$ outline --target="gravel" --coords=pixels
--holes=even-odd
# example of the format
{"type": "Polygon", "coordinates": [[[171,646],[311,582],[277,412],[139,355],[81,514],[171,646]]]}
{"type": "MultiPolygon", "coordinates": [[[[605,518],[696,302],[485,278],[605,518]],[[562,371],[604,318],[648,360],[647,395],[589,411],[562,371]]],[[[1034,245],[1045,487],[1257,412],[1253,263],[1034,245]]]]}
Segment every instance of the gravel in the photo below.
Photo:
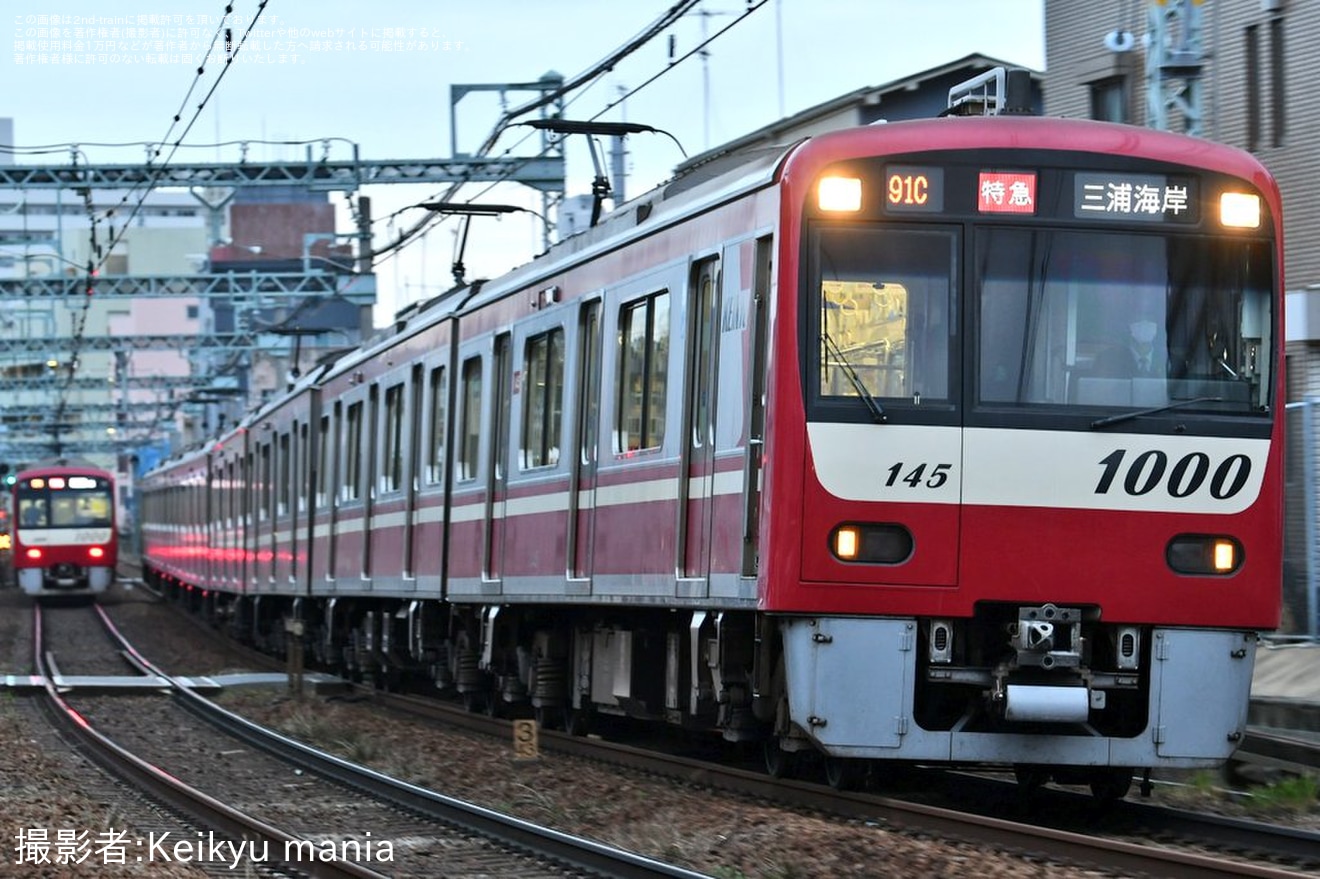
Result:
{"type": "MultiPolygon", "coordinates": [[[[331,698],[289,699],[281,689],[233,688],[220,701],[251,718],[408,781],[532,821],[726,879],[855,879],[885,875],[1008,877],[1082,877],[1114,874],[1040,860],[1029,855],[987,849],[982,845],[910,834],[892,827],[797,812],[668,779],[655,778],[562,755],[544,754],[535,761],[516,760],[510,746],[460,731],[446,731],[418,721],[382,714],[366,704],[331,698]]],[[[239,654],[216,648],[140,589],[110,597],[110,612],[123,631],[149,658],[176,674],[210,674],[243,669],[239,654]]],[[[34,785],[61,791],[59,798],[77,802],[66,777],[41,770],[21,774],[34,785]]],[[[0,620],[0,635],[8,634],[10,668],[24,668],[27,661],[14,651],[21,634],[4,630],[13,620],[0,620]]],[[[28,795],[14,802],[22,816],[35,799],[28,795]]],[[[22,736],[24,720],[19,719],[5,737],[22,736]]],[[[0,795],[7,813],[14,815],[9,793],[0,795]]],[[[10,824],[43,818],[11,818],[10,824]]]]}

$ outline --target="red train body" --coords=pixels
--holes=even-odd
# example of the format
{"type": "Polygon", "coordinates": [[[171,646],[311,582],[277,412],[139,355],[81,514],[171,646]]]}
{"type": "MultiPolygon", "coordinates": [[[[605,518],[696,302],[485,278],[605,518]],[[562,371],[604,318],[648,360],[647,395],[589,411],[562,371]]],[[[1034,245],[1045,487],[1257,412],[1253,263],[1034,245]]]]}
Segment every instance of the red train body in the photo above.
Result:
{"type": "Polygon", "coordinates": [[[118,554],[114,480],[113,475],[86,462],[55,459],[19,471],[11,492],[12,551],[11,557],[17,583],[26,594],[37,597],[94,595],[105,591],[114,580],[118,554]]]}
{"type": "Polygon", "coordinates": [[[1204,141],[1112,124],[1002,116],[895,123],[823,135],[782,150],[693,170],[505,277],[456,290],[403,315],[388,334],[303,381],[211,447],[166,463],[143,481],[146,571],[269,647],[282,649],[286,616],[305,620],[311,647],[326,662],[362,676],[424,675],[477,705],[521,706],[573,729],[596,713],[630,714],[765,742],[769,767],[785,772],[800,751],[823,751],[832,782],[850,784],[869,760],[1015,764],[1032,777],[1082,778],[1117,793],[1133,767],[1209,766],[1228,758],[1243,730],[1257,633],[1278,624],[1282,549],[1282,246],[1279,190],[1254,157],[1204,141]]]}

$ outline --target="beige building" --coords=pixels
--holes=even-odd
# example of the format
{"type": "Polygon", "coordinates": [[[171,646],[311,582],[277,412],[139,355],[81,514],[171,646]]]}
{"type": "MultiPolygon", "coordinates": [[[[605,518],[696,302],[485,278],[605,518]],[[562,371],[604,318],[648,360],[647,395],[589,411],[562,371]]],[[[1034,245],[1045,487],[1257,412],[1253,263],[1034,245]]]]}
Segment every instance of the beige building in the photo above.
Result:
{"type": "Polygon", "coordinates": [[[1316,480],[1320,470],[1320,254],[1320,177],[1314,169],[1320,126],[1320,105],[1314,98],[1309,75],[1320,56],[1320,4],[1310,0],[1045,0],[1046,45],[1045,108],[1046,115],[1105,119],[1184,131],[1247,150],[1258,156],[1279,180],[1284,209],[1286,308],[1288,372],[1289,490],[1284,630],[1314,638],[1320,625],[1320,565],[1314,533],[1317,521],[1316,480]]]}

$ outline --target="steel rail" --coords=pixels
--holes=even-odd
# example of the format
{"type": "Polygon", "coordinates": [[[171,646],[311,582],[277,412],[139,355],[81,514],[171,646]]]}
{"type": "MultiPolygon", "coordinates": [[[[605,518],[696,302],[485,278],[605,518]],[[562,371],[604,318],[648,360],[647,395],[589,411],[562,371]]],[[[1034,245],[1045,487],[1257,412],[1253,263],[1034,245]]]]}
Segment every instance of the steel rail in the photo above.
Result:
{"type": "MultiPolygon", "coordinates": [[[[1297,879],[1314,874],[1274,866],[1231,861],[1215,856],[1144,845],[870,794],[837,792],[821,784],[776,778],[742,769],[544,729],[538,731],[541,748],[747,795],[855,819],[878,821],[890,826],[993,847],[997,851],[1013,850],[1046,856],[1062,862],[1183,879],[1227,879],[1231,877],[1255,877],[1259,879],[1297,879]]],[[[1281,854],[1298,857],[1320,851],[1320,835],[1304,831],[1281,830],[1243,822],[1158,809],[1162,821],[1183,833],[1195,836],[1195,825],[1215,827],[1215,840],[1251,848],[1261,845],[1260,834],[1268,829],[1281,854]]],[[[373,694],[381,705],[493,735],[508,736],[508,723],[427,700],[393,694],[373,694]]]]}
{"type": "MultiPolygon", "coordinates": [[[[1043,854],[1065,862],[1190,879],[1218,879],[1247,876],[1262,879],[1298,879],[1311,874],[1268,865],[1227,861],[1216,856],[1170,850],[919,804],[871,794],[841,793],[814,783],[772,778],[760,773],[662,753],[594,738],[588,739],[542,728],[538,733],[541,749],[683,780],[741,794],[857,819],[882,821],[896,827],[1015,850],[1043,854]]],[[[1129,803],[1116,805],[1133,810],[1149,809],[1157,813],[1163,829],[1192,837],[1205,836],[1205,827],[1212,826],[1215,842],[1249,850],[1266,848],[1260,835],[1268,833],[1270,850],[1281,856],[1301,858],[1320,850],[1320,834],[1129,803]]],[[[376,691],[358,686],[378,704],[400,712],[498,738],[510,738],[509,722],[431,699],[376,691]]]]}
{"type": "Polygon", "coordinates": [[[59,722],[76,737],[89,757],[100,766],[175,811],[238,840],[257,840],[265,842],[275,854],[271,861],[318,879],[388,879],[385,875],[347,861],[326,861],[288,856],[290,851],[299,852],[299,838],[245,814],[182,782],[162,769],[134,755],[91,726],[90,722],[69,705],[58,691],[46,662],[40,604],[33,604],[34,667],[43,680],[48,704],[59,722]]]}
{"type": "Polygon", "coordinates": [[[597,842],[550,829],[404,782],[306,745],[250,721],[197,694],[143,657],[118,631],[103,608],[97,607],[103,622],[132,664],[171,683],[174,698],[184,707],[229,734],[278,757],[335,782],[409,809],[426,817],[489,838],[505,846],[551,860],[570,868],[616,879],[703,879],[705,875],[597,842]]]}

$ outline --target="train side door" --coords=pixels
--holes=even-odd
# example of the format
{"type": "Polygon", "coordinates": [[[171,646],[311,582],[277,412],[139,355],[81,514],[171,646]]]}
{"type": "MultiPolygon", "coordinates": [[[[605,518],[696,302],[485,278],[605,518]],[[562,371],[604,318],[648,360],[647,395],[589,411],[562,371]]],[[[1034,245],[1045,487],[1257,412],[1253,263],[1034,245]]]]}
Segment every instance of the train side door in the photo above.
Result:
{"type": "Polygon", "coordinates": [[[592,552],[595,516],[595,493],[598,465],[599,429],[603,334],[601,300],[597,299],[583,304],[577,335],[578,359],[576,417],[571,447],[574,451],[570,466],[568,550],[568,572],[570,580],[583,581],[584,591],[588,591],[592,568],[592,552]]]}
{"type": "Polygon", "coordinates": [[[502,564],[505,524],[510,417],[512,390],[511,337],[507,332],[496,337],[494,352],[494,383],[491,398],[490,466],[487,471],[487,483],[483,548],[482,580],[488,583],[499,584],[502,577],[502,564]]]}
{"type": "Polygon", "coordinates": [[[718,378],[718,331],[720,264],[717,255],[693,263],[689,281],[686,366],[685,410],[678,512],[679,518],[677,555],[680,597],[705,597],[708,592],[708,577],[710,572],[713,494],[715,470],[714,431],[718,378]]]}

